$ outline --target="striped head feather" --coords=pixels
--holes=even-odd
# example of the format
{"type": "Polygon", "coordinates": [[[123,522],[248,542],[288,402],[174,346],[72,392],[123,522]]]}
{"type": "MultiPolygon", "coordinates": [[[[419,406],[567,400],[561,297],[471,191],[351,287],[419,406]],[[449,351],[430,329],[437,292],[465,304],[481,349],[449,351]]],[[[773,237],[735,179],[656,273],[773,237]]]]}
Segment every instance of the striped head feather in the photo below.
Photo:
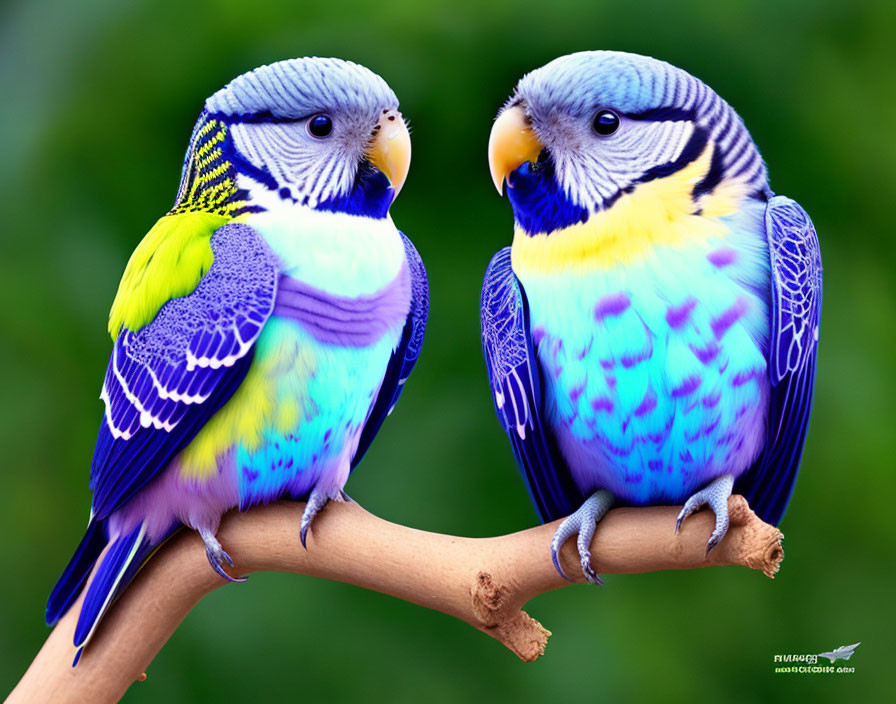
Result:
{"type": "Polygon", "coordinates": [[[492,174],[499,191],[505,177],[518,228],[527,235],[548,234],[590,221],[594,215],[610,211],[623,198],[658,190],[656,182],[663,182],[664,202],[674,201],[684,215],[724,216],[733,213],[745,198],[766,198],[769,193],[765,165],[744,125],[733,109],[703,82],[670,64],[643,56],[613,51],[590,51],[561,57],[523,77],[495,123],[490,144],[492,174]],[[687,168],[688,179],[679,176],[687,168]]]}

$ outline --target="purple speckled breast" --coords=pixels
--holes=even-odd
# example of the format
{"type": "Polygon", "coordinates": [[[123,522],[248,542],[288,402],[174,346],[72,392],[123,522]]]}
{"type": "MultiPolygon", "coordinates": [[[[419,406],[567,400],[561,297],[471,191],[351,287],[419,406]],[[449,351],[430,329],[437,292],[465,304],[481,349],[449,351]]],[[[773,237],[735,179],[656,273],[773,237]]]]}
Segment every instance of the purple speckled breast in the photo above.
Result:
{"type": "Polygon", "coordinates": [[[280,277],[273,315],[289,318],[297,322],[319,341],[343,346],[360,347],[374,344],[387,332],[403,325],[408,314],[410,303],[410,279],[407,265],[405,262],[396,276],[390,283],[371,294],[358,297],[347,297],[334,295],[285,275],[280,277]]]}

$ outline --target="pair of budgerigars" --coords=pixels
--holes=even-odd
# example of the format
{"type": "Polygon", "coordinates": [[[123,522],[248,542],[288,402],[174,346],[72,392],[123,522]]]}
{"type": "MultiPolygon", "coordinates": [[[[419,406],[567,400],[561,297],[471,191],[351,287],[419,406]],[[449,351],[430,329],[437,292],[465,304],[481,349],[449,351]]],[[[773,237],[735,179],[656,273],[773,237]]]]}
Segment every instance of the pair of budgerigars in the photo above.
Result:
{"type": "MultiPolygon", "coordinates": [[[[763,519],[777,524],[786,508],[798,469],[812,398],[821,296],[821,261],[810,218],[794,200],[772,194],[760,154],[735,111],[700,80],[664,62],[631,54],[596,50],[560,58],[524,76],[493,126],[488,155],[495,186],[506,189],[515,217],[513,244],[496,254],[487,270],[482,295],[482,340],[495,406],[541,521],[566,517],[550,546],[556,567],[560,545],[576,534],[585,578],[597,582],[588,552],[595,526],[614,501],[631,505],[685,503],[678,522],[706,503],[717,515],[709,550],[726,534],[728,496],[737,489],[763,519]]],[[[102,392],[105,410],[91,467],[92,508],[86,533],[48,601],[47,622],[53,625],[71,606],[93,572],[73,637],[79,656],[110,604],[163,542],[184,525],[199,532],[213,569],[226,580],[233,563],[215,536],[222,513],[284,498],[307,501],[299,530],[303,545],[314,516],[331,500],[343,500],[343,486],[394,406],[419,355],[428,313],[427,274],[414,246],[394,225],[388,211],[408,172],[411,142],[396,97],[383,79],[359,65],[336,59],[306,58],[275,63],[243,74],[206,100],[190,140],[175,206],[150,229],[128,263],[111,311],[109,329],[114,342],[102,392]]]]}

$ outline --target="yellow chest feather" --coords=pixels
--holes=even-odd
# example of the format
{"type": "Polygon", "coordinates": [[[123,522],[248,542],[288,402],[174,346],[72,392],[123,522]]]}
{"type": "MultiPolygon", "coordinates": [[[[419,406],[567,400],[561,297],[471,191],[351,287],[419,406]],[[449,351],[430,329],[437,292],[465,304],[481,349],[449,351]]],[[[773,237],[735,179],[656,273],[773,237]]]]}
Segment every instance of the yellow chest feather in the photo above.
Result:
{"type": "Polygon", "coordinates": [[[669,176],[644,183],[618,198],[610,209],[592,213],[588,220],[548,234],[529,235],[517,225],[512,248],[512,266],[519,275],[530,273],[549,273],[567,269],[606,270],[634,263],[657,246],[683,246],[690,242],[725,236],[726,227],[718,219],[736,211],[743,194],[741,184],[731,183],[722,184],[695,204],[691,196],[694,186],[705,176],[711,163],[712,149],[708,147],[700,157],[684,168],[669,176]]]}

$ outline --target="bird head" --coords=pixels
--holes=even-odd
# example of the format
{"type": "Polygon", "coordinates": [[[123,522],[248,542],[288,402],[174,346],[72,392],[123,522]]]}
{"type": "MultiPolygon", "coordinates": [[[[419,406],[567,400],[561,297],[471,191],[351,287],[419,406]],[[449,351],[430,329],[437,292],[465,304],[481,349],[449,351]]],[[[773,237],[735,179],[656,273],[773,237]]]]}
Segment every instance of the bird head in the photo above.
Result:
{"type": "Polygon", "coordinates": [[[206,100],[187,153],[179,203],[190,189],[191,171],[205,169],[205,185],[228,178],[233,181],[231,197],[244,210],[278,207],[281,203],[298,204],[317,209],[383,218],[404,182],[410,165],[410,137],[395,94],[381,77],[359,64],[332,58],[298,58],[262,66],[237,77],[206,100]]]}
{"type": "Polygon", "coordinates": [[[668,177],[694,164],[688,178],[677,181],[674,187],[687,190],[695,214],[701,211],[701,200],[724,184],[736,197],[766,196],[768,189],[764,164],[740,118],[713,90],[686,72],[667,63],[639,55],[609,51],[589,51],[563,56],[524,76],[495,121],[489,143],[490,173],[500,194],[505,181],[518,226],[529,235],[547,233],[589,220],[592,214],[610,209],[619,198],[636,192],[643,184],[668,177]]]}

